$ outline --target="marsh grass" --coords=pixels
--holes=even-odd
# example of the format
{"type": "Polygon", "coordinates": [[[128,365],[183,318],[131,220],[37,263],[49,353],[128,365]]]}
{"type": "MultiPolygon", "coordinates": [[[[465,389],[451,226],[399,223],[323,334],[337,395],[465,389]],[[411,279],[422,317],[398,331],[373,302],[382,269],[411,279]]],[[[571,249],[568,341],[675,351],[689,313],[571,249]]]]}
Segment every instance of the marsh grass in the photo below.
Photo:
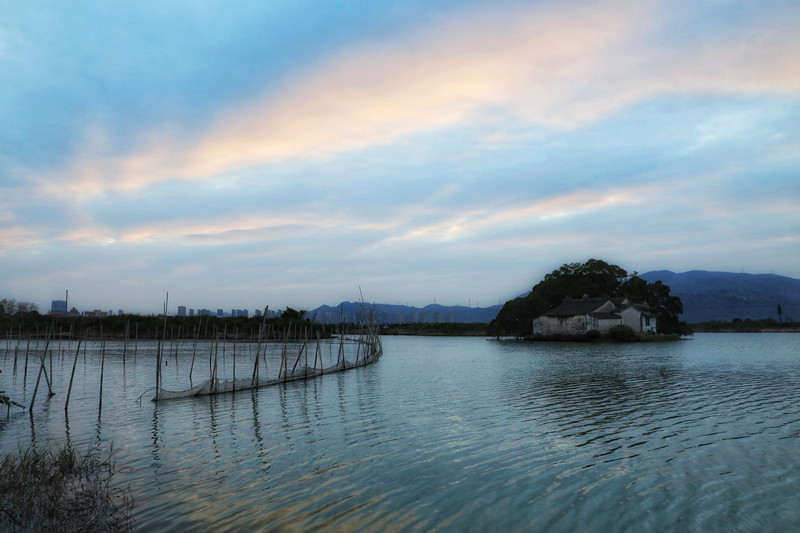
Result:
{"type": "Polygon", "coordinates": [[[68,446],[54,451],[49,448],[39,450],[29,447],[14,453],[6,453],[0,465],[0,531],[132,531],[131,517],[133,502],[129,489],[113,488],[110,482],[117,471],[111,451],[106,457],[91,449],[84,455],[68,446]]]}

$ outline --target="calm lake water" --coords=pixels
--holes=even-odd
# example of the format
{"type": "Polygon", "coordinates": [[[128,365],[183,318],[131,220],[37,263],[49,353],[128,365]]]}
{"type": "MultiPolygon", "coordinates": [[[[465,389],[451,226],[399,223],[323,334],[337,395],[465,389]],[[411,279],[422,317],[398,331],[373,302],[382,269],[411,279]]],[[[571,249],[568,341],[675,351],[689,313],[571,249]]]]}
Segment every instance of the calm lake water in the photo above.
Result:
{"type": "MultiPolygon", "coordinates": [[[[9,451],[33,441],[37,447],[53,442],[113,449],[121,472],[114,480],[132,488],[135,524],[139,531],[309,531],[798,531],[800,522],[800,334],[698,334],[685,341],[660,344],[593,345],[562,343],[495,342],[481,338],[383,337],[384,355],[377,364],[307,381],[226,395],[153,403],[154,349],[141,343],[135,356],[129,346],[123,366],[121,343],[107,343],[102,412],[98,407],[101,344],[93,343],[79,353],[68,418],[63,408],[77,343],[56,345],[53,356],[54,396],[48,399],[43,377],[31,417],[18,409],[0,413],[0,449],[9,451]]],[[[31,358],[24,383],[24,341],[13,371],[15,342],[0,347],[0,391],[29,406],[39,369],[31,358]]],[[[163,368],[165,385],[181,386],[190,366],[192,349],[188,344],[163,368]]],[[[200,345],[194,379],[208,377],[210,345],[200,345]]],[[[242,378],[253,363],[247,345],[238,345],[237,375],[242,378]]],[[[232,372],[230,344],[219,367],[232,372]]]]}

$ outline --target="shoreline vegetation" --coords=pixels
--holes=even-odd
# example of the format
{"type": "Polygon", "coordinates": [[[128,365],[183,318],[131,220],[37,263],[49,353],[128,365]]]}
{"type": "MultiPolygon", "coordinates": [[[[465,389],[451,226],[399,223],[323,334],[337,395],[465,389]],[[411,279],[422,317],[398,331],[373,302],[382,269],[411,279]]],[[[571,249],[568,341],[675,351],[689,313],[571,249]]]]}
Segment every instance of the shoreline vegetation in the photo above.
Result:
{"type": "Polygon", "coordinates": [[[713,333],[777,333],[781,332],[794,333],[800,332],[800,323],[792,321],[784,321],[780,322],[773,319],[763,319],[757,320],[736,318],[731,321],[711,321],[693,324],[692,327],[696,332],[713,333]]]}
{"type": "MultiPolygon", "coordinates": [[[[0,338],[6,342],[28,339],[49,339],[124,340],[153,340],[157,332],[160,339],[164,334],[164,316],[135,315],[131,314],[100,318],[53,318],[46,315],[40,315],[11,323],[6,323],[4,329],[0,330],[0,338]]],[[[200,340],[221,339],[242,341],[255,340],[263,318],[259,317],[241,318],[195,317],[179,317],[169,316],[166,340],[194,338],[196,334],[200,340]]],[[[489,323],[412,323],[384,324],[380,325],[381,335],[498,337],[489,323]]],[[[788,321],[779,322],[773,319],[735,319],[731,321],[711,321],[687,325],[695,332],[749,333],[764,332],[800,332],[800,322],[788,321]]],[[[357,330],[357,324],[332,325],[320,324],[304,319],[292,319],[270,318],[265,322],[272,327],[269,332],[285,331],[287,327],[301,331],[308,327],[314,337],[330,338],[344,332],[357,330]]],[[[564,335],[547,336],[509,333],[498,336],[528,340],[609,341],[605,335],[599,339],[591,334],[578,336],[564,335]]],[[[658,342],[682,337],[677,334],[640,335],[634,342],[658,342]]],[[[273,332],[269,340],[275,340],[273,332]]]]}
{"type": "Polygon", "coordinates": [[[133,529],[132,512],[134,501],[129,487],[115,487],[111,480],[118,470],[112,450],[107,456],[90,447],[84,455],[68,444],[58,449],[29,447],[13,452],[4,452],[0,465],[0,531],[129,531],[133,529]]]}

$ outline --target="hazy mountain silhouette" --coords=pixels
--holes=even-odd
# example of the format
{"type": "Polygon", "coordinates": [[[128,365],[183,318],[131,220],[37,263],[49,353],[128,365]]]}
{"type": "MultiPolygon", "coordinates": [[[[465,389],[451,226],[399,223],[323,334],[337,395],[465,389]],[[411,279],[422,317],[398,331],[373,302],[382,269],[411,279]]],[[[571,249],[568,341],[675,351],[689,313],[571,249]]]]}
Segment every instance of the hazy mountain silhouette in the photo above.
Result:
{"type": "MultiPolygon", "coordinates": [[[[647,272],[638,275],[650,283],[660,280],[671,288],[670,294],[680,297],[685,311],[680,319],[690,323],[718,320],[778,318],[777,306],[781,304],[783,321],[800,321],[800,280],[773,274],[756,274],[721,272],[697,270],[681,273],[663,270],[647,272]]],[[[433,304],[421,308],[402,305],[365,303],[367,309],[374,307],[382,323],[440,322],[479,323],[488,323],[496,317],[503,305],[484,307],[448,306],[433,304]]],[[[306,313],[308,317],[324,323],[337,323],[343,313],[347,322],[359,321],[362,305],[357,302],[343,302],[336,306],[323,305],[306,313]]]]}
{"type": "Polygon", "coordinates": [[[671,288],[670,294],[680,297],[683,304],[684,312],[682,320],[693,323],[716,320],[729,321],[735,318],[746,319],[762,319],[769,318],[778,319],[777,308],[781,304],[783,320],[800,320],[800,280],[773,274],[757,274],[718,272],[697,270],[681,273],[664,270],[648,272],[639,276],[649,282],[660,280],[671,288]]]}
{"type": "MultiPolygon", "coordinates": [[[[489,307],[446,306],[435,304],[431,304],[421,308],[412,306],[372,303],[364,304],[364,308],[368,310],[374,308],[382,323],[388,324],[395,323],[430,322],[487,323],[496,317],[503,305],[496,305],[489,307]]],[[[335,307],[324,305],[308,312],[307,316],[323,323],[336,323],[340,320],[339,316],[344,315],[345,321],[352,322],[360,319],[362,311],[362,304],[355,302],[343,302],[335,307]]]]}

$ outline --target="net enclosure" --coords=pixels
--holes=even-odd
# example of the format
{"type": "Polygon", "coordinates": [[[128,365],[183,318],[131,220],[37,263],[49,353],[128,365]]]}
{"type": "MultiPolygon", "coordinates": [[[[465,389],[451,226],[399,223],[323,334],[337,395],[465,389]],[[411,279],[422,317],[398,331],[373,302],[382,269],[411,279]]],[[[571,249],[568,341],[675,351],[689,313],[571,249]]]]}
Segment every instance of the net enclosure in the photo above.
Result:
{"type": "Polygon", "coordinates": [[[159,349],[156,359],[156,392],[153,401],[160,401],[206,395],[221,394],[276,385],[288,382],[314,378],[372,364],[379,360],[383,352],[378,325],[371,322],[362,326],[358,332],[353,334],[341,334],[331,338],[309,338],[307,331],[304,336],[290,340],[288,330],[281,341],[262,341],[261,334],[255,347],[238,345],[239,353],[237,361],[237,344],[230,345],[223,343],[221,353],[219,341],[206,343],[203,355],[198,359],[196,343],[192,353],[191,364],[187,376],[182,379],[172,379],[165,388],[163,369],[169,367],[169,356],[159,349]],[[208,373],[206,378],[199,382],[192,380],[196,370],[208,359],[208,373]]]}

